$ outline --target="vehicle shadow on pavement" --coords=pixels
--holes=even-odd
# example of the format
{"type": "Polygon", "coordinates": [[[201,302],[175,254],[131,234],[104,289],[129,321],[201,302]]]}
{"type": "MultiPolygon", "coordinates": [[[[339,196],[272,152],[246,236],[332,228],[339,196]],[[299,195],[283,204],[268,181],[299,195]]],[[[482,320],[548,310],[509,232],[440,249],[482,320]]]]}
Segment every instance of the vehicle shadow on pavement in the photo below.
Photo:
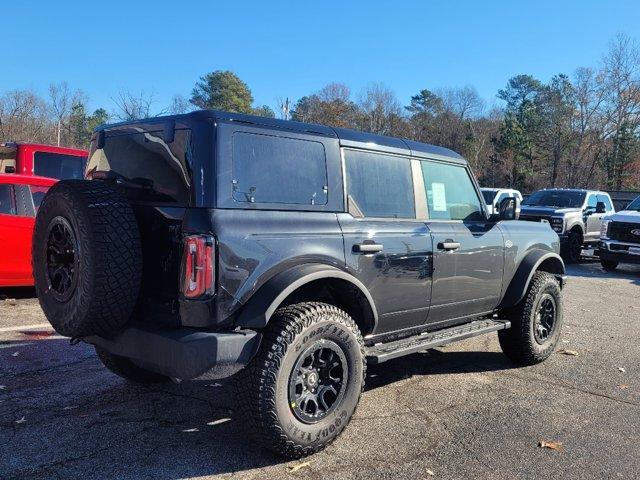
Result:
{"type": "Polygon", "coordinates": [[[4,287],[0,289],[0,300],[8,298],[19,299],[32,298],[36,298],[35,288],[31,287],[4,287]]]}
{"type": "Polygon", "coordinates": [[[501,352],[479,351],[444,351],[435,349],[425,352],[406,356],[378,365],[369,365],[365,390],[371,390],[382,387],[398,381],[416,376],[425,376],[447,374],[461,374],[512,369],[519,367],[510,361],[501,352]]]}
{"type": "Polygon", "coordinates": [[[571,277],[596,278],[609,279],[621,279],[628,280],[635,285],[640,285],[640,266],[628,264],[620,264],[615,271],[611,272],[603,270],[597,259],[587,258],[576,264],[566,265],[567,274],[571,277]]]}
{"type": "Polygon", "coordinates": [[[234,414],[235,406],[232,379],[222,380],[201,379],[177,384],[169,383],[148,387],[130,384],[106,370],[88,345],[70,346],[68,340],[57,337],[26,343],[21,339],[3,340],[0,352],[0,439],[0,478],[188,478],[257,469],[286,462],[251,443],[243,432],[242,423],[234,414]]]}

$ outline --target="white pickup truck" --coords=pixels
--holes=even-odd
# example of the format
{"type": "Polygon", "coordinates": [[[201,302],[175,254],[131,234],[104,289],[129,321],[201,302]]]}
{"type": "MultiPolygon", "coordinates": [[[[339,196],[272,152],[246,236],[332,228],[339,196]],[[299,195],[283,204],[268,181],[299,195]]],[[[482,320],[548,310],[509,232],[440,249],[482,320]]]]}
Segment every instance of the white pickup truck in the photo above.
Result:
{"type": "Polygon", "coordinates": [[[602,266],[605,270],[612,271],[616,269],[619,263],[627,263],[640,264],[640,196],[633,201],[623,210],[614,214],[604,218],[601,225],[601,231],[598,251],[602,266]]]}

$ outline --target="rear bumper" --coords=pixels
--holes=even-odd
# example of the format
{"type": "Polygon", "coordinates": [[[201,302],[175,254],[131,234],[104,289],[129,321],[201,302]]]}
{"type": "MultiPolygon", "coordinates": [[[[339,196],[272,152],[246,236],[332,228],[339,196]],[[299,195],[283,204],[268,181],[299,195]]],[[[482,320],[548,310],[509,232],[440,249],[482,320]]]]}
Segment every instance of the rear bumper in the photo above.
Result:
{"type": "Polygon", "coordinates": [[[607,261],[622,263],[640,264],[640,255],[637,255],[628,253],[628,247],[638,247],[638,244],[631,244],[616,242],[615,241],[601,240],[598,245],[598,251],[600,259],[607,261]]]}
{"type": "Polygon", "coordinates": [[[141,367],[175,378],[183,380],[195,378],[216,367],[224,367],[232,372],[246,365],[253,357],[257,351],[261,340],[261,334],[251,330],[244,330],[228,332],[205,332],[189,328],[152,330],[138,327],[131,327],[112,339],[107,339],[97,336],[84,337],[84,341],[104,349],[113,354],[128,358],[141,367]]]}

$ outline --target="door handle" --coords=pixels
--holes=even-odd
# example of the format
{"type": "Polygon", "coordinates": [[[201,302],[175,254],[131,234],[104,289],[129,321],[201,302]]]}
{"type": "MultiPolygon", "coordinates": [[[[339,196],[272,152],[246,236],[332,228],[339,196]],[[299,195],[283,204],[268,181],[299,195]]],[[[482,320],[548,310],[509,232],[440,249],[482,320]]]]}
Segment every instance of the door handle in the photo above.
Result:
{"type": "Polygon", "coordinates": [[[353,244],[353,253],[360,253],[367,254],[380,252],[384,249],[382,244],[368,243],[361,244],[353,244]]]}
{"type": "Polygon", "coordinates": [[[455,242],[451,240],[446,240],[448,241],[441,242],[437,244],[438,249],[450,251],[450,250],[454,250],[459,249],[461,245],[459,242],[455,242]]]}

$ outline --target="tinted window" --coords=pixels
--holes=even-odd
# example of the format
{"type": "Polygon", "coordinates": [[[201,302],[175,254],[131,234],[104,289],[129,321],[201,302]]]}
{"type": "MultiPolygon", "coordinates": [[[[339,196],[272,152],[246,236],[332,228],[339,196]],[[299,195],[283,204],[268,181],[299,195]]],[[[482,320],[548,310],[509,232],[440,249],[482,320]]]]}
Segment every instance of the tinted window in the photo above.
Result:
{"type": "Polygon", "coordinates": [[[34,172],[36,175],[59,179],[83,179],[86,157],[44,152],[36,152],[34,155],[34,172]]]}
{"type": "Polygon", "coordinates": [[[346,150],[345,158],[346,182],[350,208],[366,217],[401,218],[415,218],[414,194],[410,163],[409,159],[381,154],[346,150]]]}
{"type": "Polygon", "coordinates": [[[491,191],[483,190],[482,193],[483,196],[485,201],[488,205],[491,205],[495,196],[497,192],[495,191],[491,191]]]}
{"type": "Polygon", "coordinates": [[[473,184],[466,169],[461,166],[432,162],[422,161],[422,170],[427,196],[427,201],[429,212],[429,217],[435,219],[468,220],[482,219],[482,208],[473,184]]]}
{"type": "Polygon", "coordinates": [[[16,207],[13,189],[12,185],[4,185],[0,184],[0,214],[16,215],[16,207]]]}
{"type": "Polygon", "coordinates": [[[170,203],[188,204],[190,199],[191,177],[190,161],[191,157],[191,136],[189,130],[177,129],[172,143],[167,143],[163,138],[163,132],[155,132],[106,134],[104,149],[96,149],[93,145],[87,168],[88,175],[93,175],[97,172],[112,172],[108,175],[120,176],[130,180],[132,185],[139,184],[145,188],[127,188],[128,195],[135,195],[136,200],[170,203]]]}
{"type": "Polygon", "coordinates": [[[30,185],[30,189],[32,197],[35,210],[37,212],[42,201],[45,195],[49,188],[49,187],[44,186],[30,185]]]}
{"type": "Polygon", "coordinates": [[[233,136],[233,199],[239,202],[275,203],[290,204],[323,205],[327,203],[327,178],[324,146],[319,142],[243,132],[236,132],[233,136]]]}
{"type": "Polygon", "coordinates": [[[523,202],[523,205],[542,206],[548,206],[564,208],[578,208],[582,207],[585,197],[585,193],[583,192],[566,191],[558,190],[541,190],[534,193],[523,202]]]}
{"type": "Polygon", "coordinates": [[[598,195],[597,198],[599,202],[603,202],[605,204],[606,210],[607,211],[613,211],[613,206],[611,202],[609,197],[606,195],[598,195]]]}

